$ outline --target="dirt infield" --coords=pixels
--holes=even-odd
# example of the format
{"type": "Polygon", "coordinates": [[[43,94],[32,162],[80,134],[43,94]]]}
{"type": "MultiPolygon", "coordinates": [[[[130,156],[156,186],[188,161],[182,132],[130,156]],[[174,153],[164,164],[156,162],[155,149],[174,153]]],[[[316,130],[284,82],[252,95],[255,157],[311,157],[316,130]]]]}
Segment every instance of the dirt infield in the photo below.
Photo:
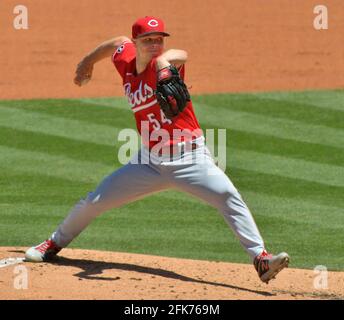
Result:
{"type": "MultiPolygon", "coordinates": [[[[313,271],[306,270],[288,269],[282,271],[278,278],[266,285],[259,280],[252,265],[180,259],[134,254],[86,250],[64,249],[61,253],[61,257],[52,264],[42,263],[23,263],[6,267],[0,269],[0,299],[114,299],[118,300],[145,299],[166,299],[170,300],[181,299],[203,299],[207,300],[252,299],[344,299],[344,273],[328,272],[328,289],[314,289],[314,283],[315,275],[313,271]],[[15,289],[16,277],[21,276],[22,270],[14,270],[19,265],[26,267],[28,276],[27,289],[15,289]]],[[[11,257],[23,257],[25,248],[0,248],[0,260],[11,257]]]]}
{"type": "MultiPolygon", "coordinates": [[[[246,4],[241,1],[216,0],[199,2],[195,0],[184,1],[182,8],[180,0],[170,0],[167,5],[162,5],[160,1],[125,1],[101,0],[101,7],[96,0],[71,1],[65,0],[50,2],[48,8],[44,0],[24,0],[29,12],[29,30],[15,30],[13,26],[13,10],[18,1],[8,0],[0,3],[0,41],[2,45],[0,56],[0,99],[53,98],[78,97],[121,96],[123,92],[120,79],[111,65],[110,60],[101,62],[96,66],[93,79],[86,87],[78,88],[72,82],[76,65],[83,55],[102,41],[118,35],[130,35],[131,24],[137,17],[149,14],[160,16],[166,21],[167,29],[173,36],[167,40],[167,47],[183,48],[189,52],[186,82],[192,88],[190,94],[228,92],[344,88],[344,44],[342,37],[344,26],[344,10],[343,1],[321,1],[329,10],[329,29],[317,31],[313,28],[314,8],[319,1],[310,1],[274,0],[267,1],[253,0],[246,4]]],[[[24,263],[28,270],[29,282],[27,290],[18,290],[13,288],[15,266],[11,265],[0,269],[0,299],[275,299],[344,299],[344,273],[330,272],[328,289],[316,290],[313,285],[315,275],[312,271],[292,269],[284,270],[279,277],[267,286],[260,282],[252,266],[248,265],[177,259],[121,253],[65,249],[59,261],[53,264],[40,264],[24,263]]],[[[12,257],[23,257],[24,248],[0,248],[0,259],[12,257]]]]}
{"type": "Polygon", "coordinates": [[[13,26],[13,8],[19,3],[15,0],[7,0],[0,3],[0,41],[1,45],[0,62],[1,77],[0,82],[0,99],[113,96],[123,94],[120,78],[112,67],[110,60],[101,62],[96,67],[93,81],[81,88],[75,86],[72,81],[76,65],[87,52],[103,41],[118,35],[130,35],[132,22],[138,17],[149,14],[160,16],[166,21],[166,26],[172,37],[167,40],[167,47],[183,48],[189,52],[189,61],[187,65],[187,84],[192,87],[191,94],[202,93],[322,88],[344,88],[344,43],[341,38],[344,27],[344,7],[341,0],[321,1],[321,4],[327,5],[329,14],[328,30],[314,30],[313,23],[315,16],[313,10],[319,1],[297,1],[287,0],[269,1],[253,0],[246,4],[241,1],[216,0],[200,2],[196,0],[181,1],[173,0],[164,5],[159,0],[149,0],[137,1],[102,0],[100,6],[96,0],[71,1],[62,0],[49,3],[49,8],[44,0],[25,0],[29,15],[29,30],[16,30],[13,26]]]}

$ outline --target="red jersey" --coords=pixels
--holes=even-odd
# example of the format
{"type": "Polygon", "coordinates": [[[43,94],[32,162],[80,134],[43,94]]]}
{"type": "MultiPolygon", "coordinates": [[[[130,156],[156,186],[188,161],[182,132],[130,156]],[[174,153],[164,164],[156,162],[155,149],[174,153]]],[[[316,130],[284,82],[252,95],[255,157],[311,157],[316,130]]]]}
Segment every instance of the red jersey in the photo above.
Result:
{"type": "MultiPolygon", "coordinates": [[[[126,41],[115,52],[111,58],[117,70],[122,77],[124,90],[131,108],[134,113],[137,128],[142,138],[143,143],[150,149],[162,139],[159,137],[162,131],[168,132],[169,139],[164,139],[164,146],[175,144],[181,141],[187,141],[202,135],[200,127],[195,115],[191,100],[187,105],[183,111],[171,120],[166,118],[157,101],[155,94],[157,80],[156,59],[152,59],[143,72],[138,75],[136,71],[136,49],[132,42],[126,41]],[[181,137],[173,133],[184,130],[192,133],[192,138],[190,134],[181,137]],[[149,131],[149,137],[146,136],[149,131]]],[[[181,76],[184,80],[185,67],[184,64],[179,70],[181,76]]]]}

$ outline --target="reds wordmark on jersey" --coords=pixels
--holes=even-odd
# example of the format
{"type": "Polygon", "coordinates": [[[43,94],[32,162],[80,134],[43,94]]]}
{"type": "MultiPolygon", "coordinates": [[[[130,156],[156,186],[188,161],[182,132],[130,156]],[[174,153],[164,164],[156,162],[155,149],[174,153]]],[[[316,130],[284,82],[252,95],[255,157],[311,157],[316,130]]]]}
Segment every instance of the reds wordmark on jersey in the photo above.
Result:
{"type": "MultiPolygon", "coordinates": [[[[156,59],[152,59],[143,72],[138,75],[136,71],[136,50],[134,44],[128,41],[123,43],[115,52],[112,57],[112,60],[123,81],[123,86],[130,106],[135,116],[137,129],[141,135],[142,122],[149,123],[149,137],[153,131],[164,129],[169,133],[169,144],[175,144],[183,140],[188,140],[200,136],[202,133],[198,122],[195,115],[191,100],[183,111],[172,120],[166,118],[157,101],[155,94],[157,80],[156,59]],[[184,137],[177,139],[173,135],[173,130],[187,130],[196,134],[191,138],[184,137]]],[[[143,139],[143,143],[151,149],[159,141],[147,140],[143,139]]],[[[183,65],[179,70],[181,77],[184,78],[185,66],[183,65]]]]}

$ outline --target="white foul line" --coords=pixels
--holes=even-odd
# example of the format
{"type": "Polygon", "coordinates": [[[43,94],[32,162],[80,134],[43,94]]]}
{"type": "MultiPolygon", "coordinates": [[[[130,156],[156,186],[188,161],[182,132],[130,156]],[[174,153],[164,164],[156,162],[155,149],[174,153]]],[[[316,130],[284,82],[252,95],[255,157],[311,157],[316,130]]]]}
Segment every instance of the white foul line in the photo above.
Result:
{"type": "Polygon", "coordinates": [[[0,268],[4,268],[9,266],[12,265],[18,264],[23,262],[25,258],[5,258],[7,259],[0,260],[0,268]]]}

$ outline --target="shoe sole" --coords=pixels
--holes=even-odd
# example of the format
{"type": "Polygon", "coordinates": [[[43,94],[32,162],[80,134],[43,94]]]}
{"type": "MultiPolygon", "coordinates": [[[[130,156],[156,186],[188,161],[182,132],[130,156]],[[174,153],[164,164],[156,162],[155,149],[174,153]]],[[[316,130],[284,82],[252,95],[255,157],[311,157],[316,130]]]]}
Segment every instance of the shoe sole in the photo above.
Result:
{"type": "Polygon", "coordinates": [[[277,268],[274,268],[274,270],[269,271],[262,275],[262,277],[260,278],[263,283],[264,281],[267,285],[270,280],[274,279],[277,274],[285,268],[287,268],[289,264],[290,257],[287,255],[281,259],[280,263],[277,268]]]}
{"type": "Polygon", "coordinates": [[[25,257],[24,262],[32,262],[36,263],[43,262],[49,262],[53,261],[57,259],[57,253],[43,255],[33,247],[33,248],[28,249],[25,254],[25,257]]]}
{"type": "Polygon", "coordinates": [[[42,254],[37,251],[33,246],[32,248],[28,249],[25,254],[25,262],[43,262],[43,258],[42,254]]]}

